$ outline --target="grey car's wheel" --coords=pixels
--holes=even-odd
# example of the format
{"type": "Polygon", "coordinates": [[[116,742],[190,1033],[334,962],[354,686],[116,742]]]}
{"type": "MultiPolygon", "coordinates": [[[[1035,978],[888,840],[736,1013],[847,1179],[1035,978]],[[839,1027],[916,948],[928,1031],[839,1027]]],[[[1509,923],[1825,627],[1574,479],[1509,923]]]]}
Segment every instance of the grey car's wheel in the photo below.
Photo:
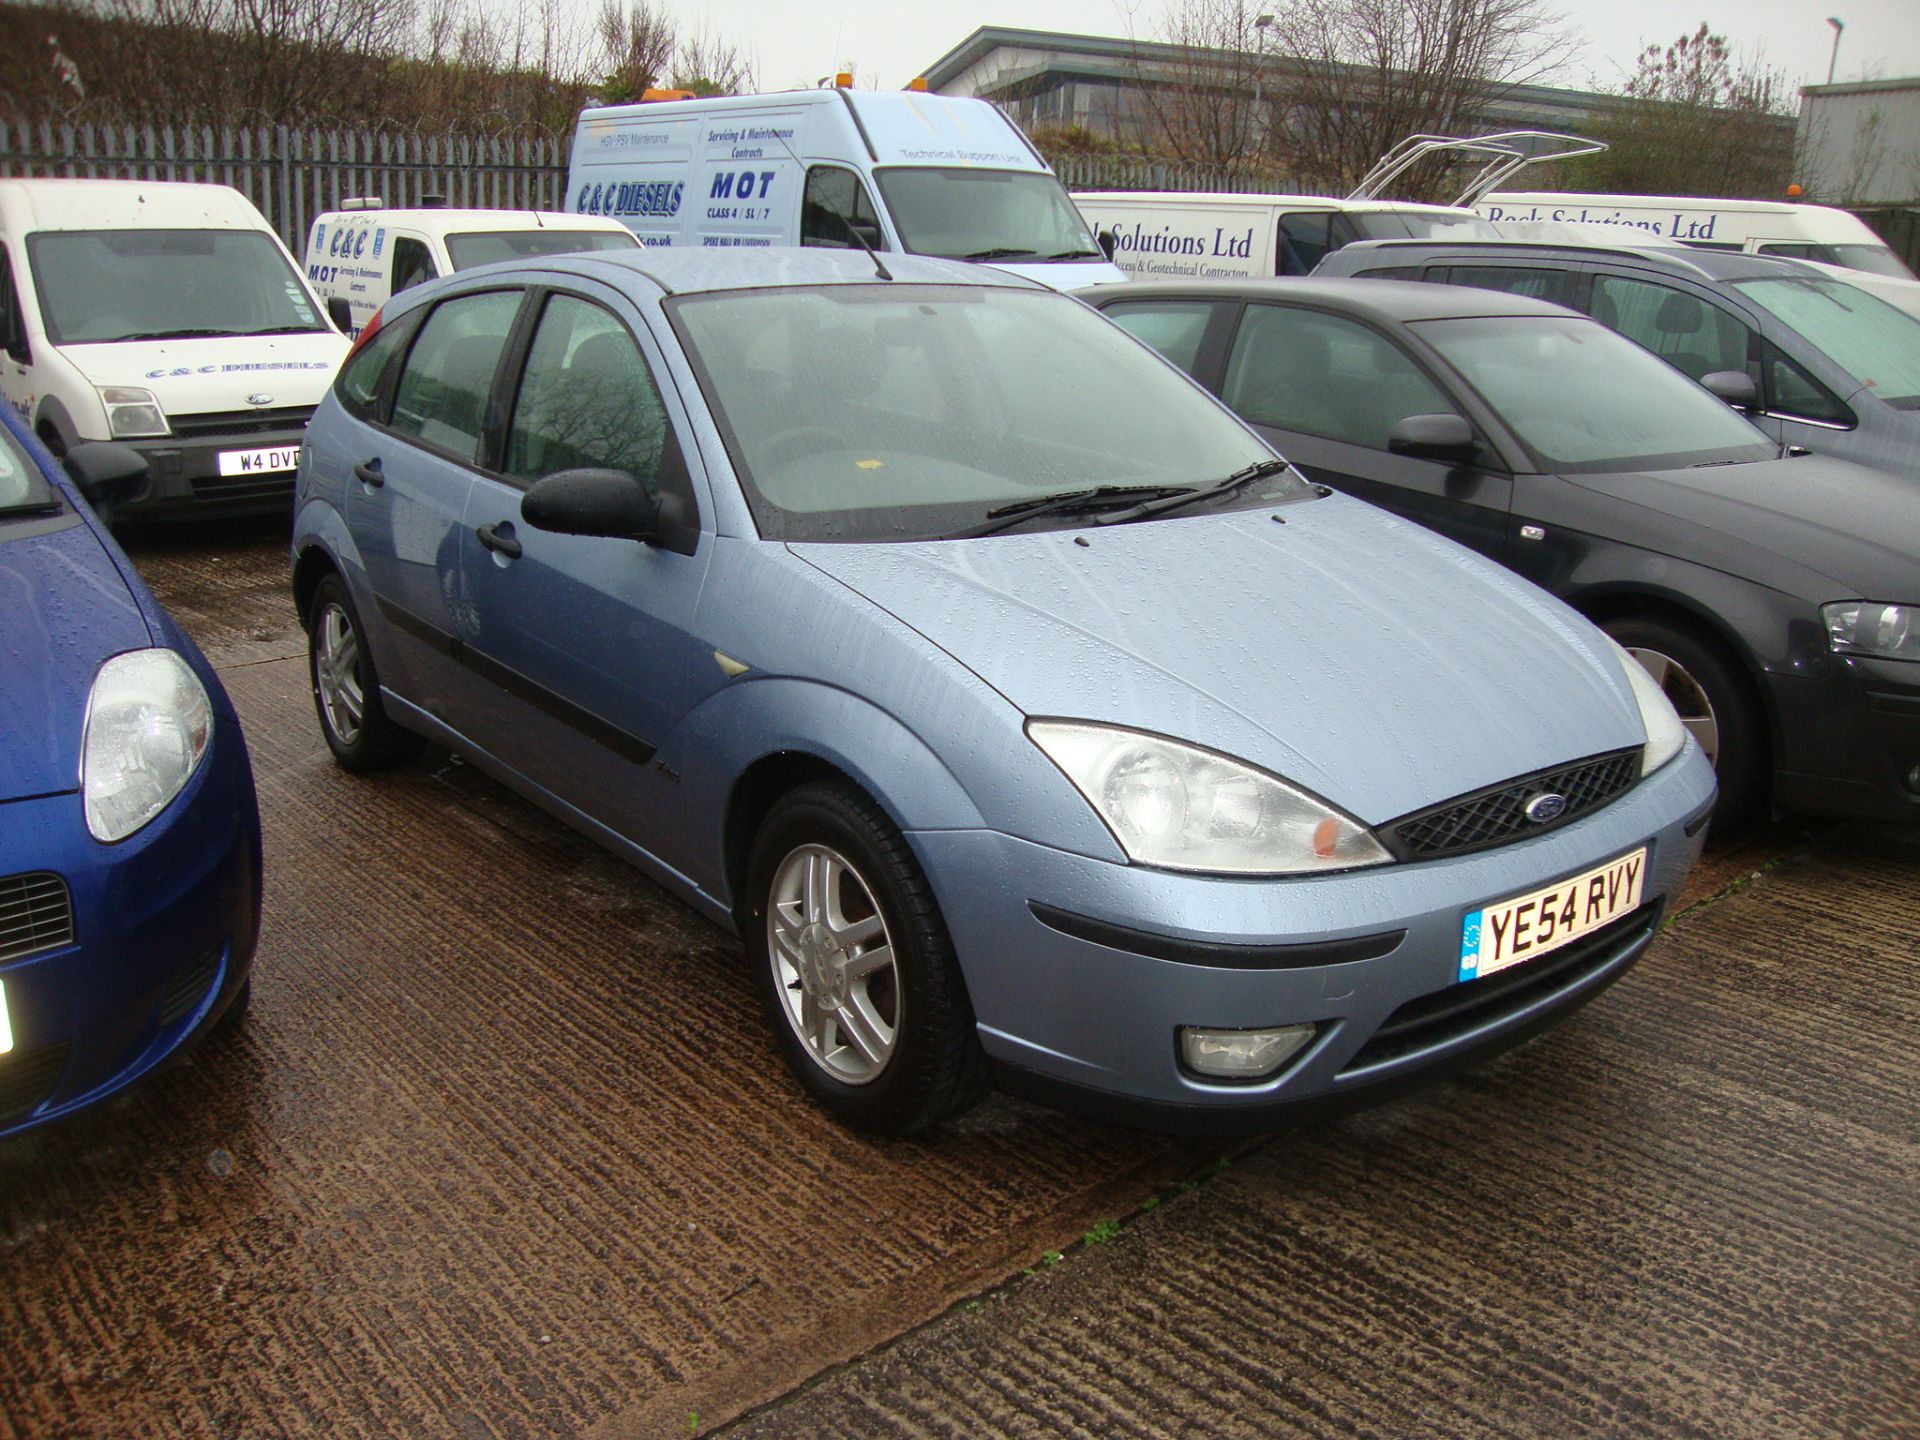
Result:
{"type": "Polygon", "coordinates": [[[750,859],[741,925],[769,1020],[794,1072],[811,1094],[841,1121],[855,1128],[886,1134],[909,1134],[974,1103],[986,1089],[986,1072],[963,979],[930,887],[904,840],[872,799],[846,781],[820,781],[803,786],[776,803],[760,830],[750,859]]]}
{"type": "Polygon", "coordinates": [[[421,738],[394,723],[380,704],[377,674],[358,614],[343,581],[336,575],[327,575],[316,588],[307,618],[311,686],[323,734],[336,760],[347,770],[365,773],[414,757],[423,745],[421,738]]]}
{"type": "Polygon", "coordinates": [[[1683,725],[1715,767],[1720,792],[1715,821],[1722,829],[1752,818],[1766,796],[1768,758],[1764,724],[1750,687],[1718,645],[1687,627],[1660,618],[1637,617],[1608,622],[1602,627],[1643,666],[1672,704],[1683,725]]]}

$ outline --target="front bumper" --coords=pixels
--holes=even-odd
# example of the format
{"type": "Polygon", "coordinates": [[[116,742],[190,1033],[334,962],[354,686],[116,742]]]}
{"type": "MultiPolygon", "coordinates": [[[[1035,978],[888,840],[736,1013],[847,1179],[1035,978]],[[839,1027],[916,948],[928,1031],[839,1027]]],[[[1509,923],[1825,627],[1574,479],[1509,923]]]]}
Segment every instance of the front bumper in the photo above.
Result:
{"type": "Polygon", "coordinates": [[[294,414],[280,413],[270,421],[239,415],[231,417],[173,416],[174,436],[126,441],[149,461],[149,477],[139,494],[116,508],[115,518],[222,517],[291,511],[296,471],[291,463],[284,469],[229,475],[221,475],[219,457],[223,452],[298,451],[311,409],[294,414]]]}
{"type": "Polygon", "coordinates": [[[1164,1129],[1230,1134],[1269,1129],[1322,1106],[1362,1103],[1476,1060],[1542,1029],[1617,978],[1639,957],[1698,856],[1715,792],[1711,767],[1691,744],[1685,753],[1610,805],[1546,835],[1470,855],[1317,877],[1235,881],[1109,864],[986,831],[920,832],[911,837],[937,887],[973,1001],[981,1040],[1004,1088],[1102,1116],[1164,1129]],[[1466,986],[1456,983],[1466,913],[1575,875],[1644,845],[1649,849],[1641,907],[1595,936],[1466,986]],[[1318,1026],[1314,1040],[1273,1078],[1249,1084],[1210,1081],[1184,1070],[1176,1053],[1179,1027],[1266,1028],[1305,1022],[1318,1026]],[[1160,945],[1127,945],[1123,929],[1163,937],[1160,945]],[[1250,947],[1235,964],[1207,950],[1222,946],[1250,947]],[[1318,958],[1312,947],[1363,942],[1318,958]],[[1093,920],[1095,929],[1072,922],[1060,929],[1061,914],[1093,920]]]}
{"type": "Polygon", "coordinates": [[[1775,802],[1782,810],[1861,819],[1920,821],[1920,790],[1909,785],[1907,777],[1920,762],[1920,663],[1853,655],[1836,655],[1821,676],[1775,675],[1767,676],[1778,722],[1775,802]]]}
{"type": "Polygon", "coordinates": [[[251,773],[239,728],[229,712],[219,720],[214,745],[186,789],[157,820],[118,845],[100,845],[86,831],[80,795],[69,793],[0,804],[0,872],[54,874],[66,884],[72,907],[71,941],[0,964],[13,1046],[0,1060],[0,1136],[35,1126],[99,1102],[139,1080],[205,1033],[231,1004],[250,974],[260,914],[260,829],[251,773]]]}

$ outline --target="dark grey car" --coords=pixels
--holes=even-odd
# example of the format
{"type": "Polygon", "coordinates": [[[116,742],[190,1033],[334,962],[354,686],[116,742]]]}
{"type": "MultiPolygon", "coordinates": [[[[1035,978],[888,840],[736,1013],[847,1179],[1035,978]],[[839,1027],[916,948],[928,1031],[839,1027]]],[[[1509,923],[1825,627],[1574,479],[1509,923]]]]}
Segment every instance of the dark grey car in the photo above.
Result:
{"type": "Polygon", "coordinates": [[[1498,559],[1591,616],[1654,673],[1719,768],[1723,817],[1757,809],[1770,791],[1783,809],[1920,820],[1920,488],[1883,472],[1813,455],[1782,456],[1780,446],[1707,392],[1588,318],[1543,302],[1464,287],[1313,279],[1112,285],[1079,294],[1196,378],[1265,435],[1312,479],[1379,504],[1498,559]]]}
{"type": "Polygon", "coordinates": [[[1360,243],[1328,255],[1315,276],[1428,281],[1497,290],[1571,306],[1624,334],[1698,381],[1715,372],[1741,372],[1752,379],[1756,393],[1742,408],[1772,439],[1920,480],[1920,319],[1827,271],[1789,260],[1680,247],[1619,247],[1523,242],[1380,241],[1360,243]]]}

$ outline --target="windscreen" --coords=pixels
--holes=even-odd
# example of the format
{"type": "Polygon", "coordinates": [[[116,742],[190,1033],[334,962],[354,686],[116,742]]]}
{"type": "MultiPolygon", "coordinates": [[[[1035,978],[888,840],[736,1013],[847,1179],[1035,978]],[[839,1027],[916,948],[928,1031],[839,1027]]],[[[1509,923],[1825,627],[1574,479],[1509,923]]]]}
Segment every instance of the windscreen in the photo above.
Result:
{"type": "Polygon", "coordinates": [[[1854,286],[1836,280],[1808,276],[1734,282],[1743,295],[1793,329],[1886,403],[1905,409],[1920,409],[1920,319],[1854,286]]]}
{"type": "Polygon", "coordinates": [[[1586,317],[1466,317],[1417,323],[1418,332],[1481,394],[1500,417],[1551,469],[1565,472],[1661,469],[1772,458],[1778,449],[1763,433],[1714,396],[1641,347],[1586,317]]]}
{"type": "MultiPolygon", "coordinates": [[[[998,507],[1089,486],[1204,486],[1273,456],[1261,442],[1158,356],[1080,303],[1053,292],[894,283],[720,292],[671,300],[669,309],[721,427],[763,536],[788,539],[866,540],[938,537],[976,527],[998,507]]],[[[1288,471],[1216,503],[1270,504],[1312,493],[1288,471]]]]}
{"type": "Polygon", "coordinates": [[[268,233],[240,229],[122,230],[40,232],[28,238],[29,255],[47,334],[57,344],[100,343],[147,339],[258,335],[326,330],[296,272],[268,233]]]}
{"type": "Polygon", "coordinates": [[[5,426],[0,426],[0,518],[11,512],[42,510],[54,502],[50,488],[5,426]]]}
{"type": "Polygon", "coordinates": [[[1501,238],[1499,230],[1484,218],[1469,214],[1453,215],[1422,211],[1385,210],[1377,211],[1346,212],[1345,216],[1366,240],[1409,239],[1476,240],[1496,240],[1501,238]]]}
{"type": "Polygon", "coordinates": [[[1805,260],[1853,269],[1889,278],[1912,280],[1916,277],[1887,246],[1871,243],[1783,243],[1771,242],[1757,246],[1758,254],[1805,260]]]}
{"type": "Polygon", "coordinates": [[[927,255],[969,260],[1060,261],[1103,257],[1084,220],[1056,178],[1048,173],[890,166],[876,171],[876,180],[906,250],[927,255]]]}
{"type": "Polygon", "coordinates": [[[454,270],[461,271],[496,262],[582,252],[638,249],[638,240],[629,233],[594,230],[534,229],[493,232],[477,232],[446,235],[446,244],[454,270]]]}

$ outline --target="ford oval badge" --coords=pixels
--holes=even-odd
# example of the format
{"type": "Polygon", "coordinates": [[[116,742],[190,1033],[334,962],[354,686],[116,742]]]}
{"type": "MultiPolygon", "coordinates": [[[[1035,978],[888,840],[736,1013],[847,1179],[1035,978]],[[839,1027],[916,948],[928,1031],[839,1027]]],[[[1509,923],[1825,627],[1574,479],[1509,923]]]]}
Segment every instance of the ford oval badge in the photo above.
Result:
{"type": "Polygon", "coordinates": [[[265,393],[255,393],[246,396],[246,403],[253,406],[266,406],[272,404],[275,396],[265,393]]]}
{"type": "Polygon", "coordinates": [[[1568,802],[1564,796],[1556,793],[1543,793],[1534,796],[1525,803],[1524,810],[1527,819],[1537,824],[1546,824],[1561,817],[1566,811],[1568,802]]]}

